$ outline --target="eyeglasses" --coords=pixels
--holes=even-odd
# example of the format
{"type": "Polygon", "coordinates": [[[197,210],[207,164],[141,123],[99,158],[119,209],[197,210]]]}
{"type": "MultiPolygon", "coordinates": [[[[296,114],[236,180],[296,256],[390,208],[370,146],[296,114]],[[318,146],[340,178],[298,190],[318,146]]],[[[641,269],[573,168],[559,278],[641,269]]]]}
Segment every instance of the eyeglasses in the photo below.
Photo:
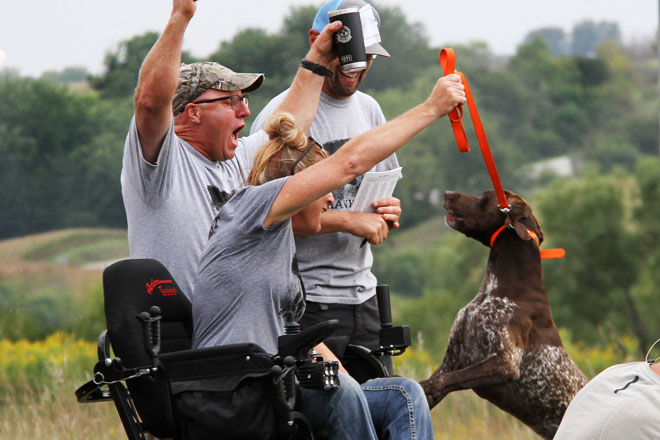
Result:
{"type": "Polygon", "coordinates": [[[299,157],[293,165],[292,169],[291,170],[291,175],[294,175],[296,167],[309,152],[313,147],[314,145],[318,145],[318,147],[322,150],[324,149],[322,145],[317,142],[310,136],[309,138],[308,136],[308,144],[306,149],[305,150],[299,157]]]}
{"type": "Polygon", "coordinates": [[[199,104],[216,102],[226,100],[231,100],[231,107],[233,111],[238,111],[241,107],[241,103],[248,107],[249,103],[249,99],[247,95],[239,95],[235,94],[230,96],[212,99],[190,102],[193,104],[199,104]]]}

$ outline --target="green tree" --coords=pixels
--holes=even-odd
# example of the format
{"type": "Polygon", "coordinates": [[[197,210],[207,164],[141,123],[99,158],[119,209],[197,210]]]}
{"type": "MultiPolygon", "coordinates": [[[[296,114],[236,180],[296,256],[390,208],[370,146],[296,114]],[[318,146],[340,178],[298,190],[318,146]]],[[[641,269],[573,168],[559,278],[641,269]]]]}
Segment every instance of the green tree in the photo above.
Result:
{"type": "Polygon", "coordinates": [[[406,88],[412,84],[411,79],[415,78],[431,66],[438,65],[439,50],[430,47],[428,38],[423,24],[409,22],[399,7],[387,7],[373,3],[379,13],[381,21],[380,30],[382,44],[390,54],[391,58],[380,57],[375,60],[363,84],[362,88],[377,91],[400,87],[406,88]]]}
{"type": "Polygon", "coordinates": [[[636,335],[641,353],[647,343],[646,328],[640,316],[639,307],[633,295],[633,288],[638,279],[640,268],[638,259],[641,251],[637,234],[631,226],[634,183],[623,174],[601,175],[592,170],[584,178],[554,182],[536,198],[536,208],[541,217],[549,247],[558,246],[565,248],[567,254],[564,259],[544,262],[545,282],[556,320],[559,325],[570,328],[576,338],[594,342],[602,335],[613,331],[619,334],[627,332],[636,335]]]}
{"type": "Polygon", "coordinates": [[[598,23],[591,20],[584,20],[574,26],[571,36],[571,54],[576,56],[591,57],[595,55],[597,47],[602,43],[608,40],[613,40],[617,42],[621,42],[621,34],[618,25],[614,22],[603,21],[598,23]]]}
{"type": "MultiPolygon", "coordinates": [[[[160,35],[156,32],[147,32],[143,34],[121,42],[116,50],[107,53],[104,60],[104,72],[99,75],[89,75],[88,81],[92,87],[100,93],[102,98],[112,98],[133,96],[138,80],[138,74],[144,59],[160,35]]],[[[186,50],[182,52],[182,61],[188,63],[195,60],[186,50]]]]}
{"type": "Polygon", "coordinates": [[[72,91],[68,86],[41,79],[37,80],[22,78],[12,74],[0,75],[0,98],[5,104],[0,109],[0,154],[3,159],[0,163],[0,180],[3,190],[0,200],[4,210],[0,227],[0,238],[9,237],[73,226],[124,226],[125,222],[118,184],[123,140],[130,115],[128,98],[122,108],[119,101],[102,103],[92,94],[72,91]]]}
{"type": "Polygon", "coordinates": [[[85,67],[68,67],[60,71],[50,71],[44,72],[41,76],[42,79],[47,79],[58,82],[67,83],[76,83],[85,82],[89,73],[85,67]]]}
{"type": "Polygon", "coordinates": [[[543,38],[554,56],[563,56],[568,54],[569,48],[568,38],[564,30],[558,27],[546,27],[538,29],[529,32],[522,43],[528,43],[538,37],[543,38]]]}

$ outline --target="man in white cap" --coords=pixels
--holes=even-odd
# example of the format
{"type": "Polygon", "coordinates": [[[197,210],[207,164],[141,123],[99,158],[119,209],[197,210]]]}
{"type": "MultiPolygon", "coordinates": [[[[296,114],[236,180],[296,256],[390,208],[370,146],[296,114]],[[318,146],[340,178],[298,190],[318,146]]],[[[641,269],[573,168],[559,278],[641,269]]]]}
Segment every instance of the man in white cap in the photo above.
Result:
{"type": "MultiPolygon", "coordinates": [[[[323,217],[321,235],[313,235],[293,225],[296,236],[297,257],[307,296],[307,308],[300,323],[303,328],[328,319],[339,319],[342,324],[341,334],[350,337],[349,342],[371,348],[378,348],[379,317],[375,293],[376,279],[371,270],[373,259],[369,243],[378,244],[386,238],[390,228],[397,228],[401,212],[400,200],[392,197],[373,203],[374,213],[358,213],[349,211],[361,182],[361,177],[334,192],[335,205],[323,217]]],[[[316,41],[325,25],[329,22],[328,12],[355,6],[359,8],[368,61],[365,70],[348,73],[342,72],[339,59],[335,57],[327,71],[321,73],[326,75],[317,114],[310,128],[310,136],[332,154],[350,139],[386,121],[379,104],[370,96],[357,90],[376,56],[390,57],[389,53],[381,46],[379,32],[380,18],[375,8],[361,0],[333,0],[325,3],[318,11],[309,34],[310,45],[316,41]]],[[[291,93],[290,88],[274,98],[255,119],[251,131],[255,134],[264,122],[291,93]]],[[[372,171],[385,171],[399,168],[397,158],[394,154],[375,167],[372,171]]],[[[391,372],[391,359],[387,357],[383,359],[391,372]]]]}
{"type": "MultiPolygon", "coordinates": [[[[123,196],[127,217],[130,254],[134,258],[152,258],[164,263],[186,295],[191,295],[199,258],[207,240],[210,227],[216,213],[208,187],[229,193],[242,185],[252,166],[253,153],[268,140],[263,132],[242,139],[237,136],[245,124],[244,119],[250,115],[246,93],[257,90],[265,76],[255,73],[237,73],[217,63],[210,62],[181,65],[181,49],[185,31],[196,10],[195,0],[174,0],[168,25],[143,62],[135,95],[135,115],[131,123],[125,146],[121,179],[123,196]]],[[[323,77],[301,68],[292,86],[292,96],[280,105],[280,110],[289,111],[306,130],[310,125],[317,106],[323,77]]],[[[319,66],[329,65],[332,59],[331,35],[342,26],[338,23],[328,26],[328,30],[310,50],[306,58],[310,65],[319,66]]]]}

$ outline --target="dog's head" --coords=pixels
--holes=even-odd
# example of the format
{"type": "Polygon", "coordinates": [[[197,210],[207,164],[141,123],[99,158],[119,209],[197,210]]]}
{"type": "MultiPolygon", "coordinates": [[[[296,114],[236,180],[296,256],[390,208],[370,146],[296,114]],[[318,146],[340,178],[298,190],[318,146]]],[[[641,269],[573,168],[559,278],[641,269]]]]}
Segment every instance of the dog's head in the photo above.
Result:
{"type": "MultiPolygon", "coordinates": [[[[494,232],[506,223],[507,217],[505,213],[500,210],[497,197],[493,190],[488,190],[480,197],[449,191],[445,192],[444,199],[444,207],[448,213],[445,218],[446,224],[452,228],[490,247],[490,238],[494,232]]],[[[529,229],[537,234],[540,245],[543,240],[543,233],[539,224],[532,212],[530,205],[520,196],[509,191],[505,191],[506,197],[510,207],[509,219],[512,223],[517,235],[524,240],[531,240],[529,229]]]]}

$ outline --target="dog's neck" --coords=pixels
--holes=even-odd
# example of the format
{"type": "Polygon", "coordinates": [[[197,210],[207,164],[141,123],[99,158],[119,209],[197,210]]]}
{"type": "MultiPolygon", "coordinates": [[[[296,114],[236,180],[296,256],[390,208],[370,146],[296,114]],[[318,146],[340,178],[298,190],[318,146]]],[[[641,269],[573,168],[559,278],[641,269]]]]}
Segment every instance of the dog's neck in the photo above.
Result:
{"type": "Polygon", "coordinates": [[[542,268],[539,248],[534,240],[524,240],[518,237],[513,229],[505,229],[491,247],[488,261],[486,277],[490,274],[496,277],[500,286],[507,286],[506,292],[518,292],[522,295],[527,295],[530,291],[537,292],[545,296],[545,290],[542,280],[542,268]]]}

